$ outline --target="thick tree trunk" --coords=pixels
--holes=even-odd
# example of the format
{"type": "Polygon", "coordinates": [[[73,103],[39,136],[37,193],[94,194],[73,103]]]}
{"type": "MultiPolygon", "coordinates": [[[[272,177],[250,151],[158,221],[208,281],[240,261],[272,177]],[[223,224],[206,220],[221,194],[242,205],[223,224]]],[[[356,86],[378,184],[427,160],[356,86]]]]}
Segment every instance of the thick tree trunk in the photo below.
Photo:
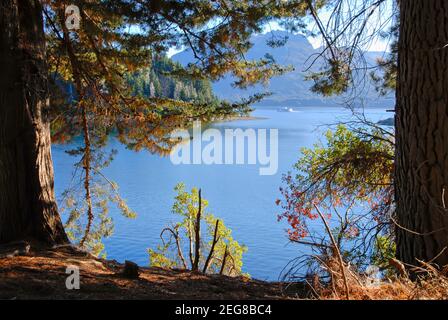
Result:
{"type": "Polygon", "coordinates": [[[48,104],[48,86],[47,79],[48,73],[45,52],[45,43],[41,3],[37,0],[2,0],[0,7],[0,173],[0,243],[21,239],[34,239],[51,244],[64,243],[68,241],[56,205],[54,191],[54,182],[49,124],[45,114],[48,104]]]}
{"type": "Polygon", "coordinates": [[[448,2],[444,0],[400,0],[399,74],[398,79],[396,121],[396,168],[397,236],[397,257],[404,262],[414,265],[419,265],[415,258],[427,261],[433,260],[440,266],[448,264],[448,86],[448,2]]]}

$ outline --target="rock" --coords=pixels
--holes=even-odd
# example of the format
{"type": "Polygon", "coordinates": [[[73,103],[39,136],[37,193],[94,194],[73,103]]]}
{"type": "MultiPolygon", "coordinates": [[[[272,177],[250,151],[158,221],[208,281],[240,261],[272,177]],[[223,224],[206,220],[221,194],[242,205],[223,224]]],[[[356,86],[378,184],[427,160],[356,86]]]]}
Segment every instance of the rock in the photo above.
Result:
{"type": "Polygon", "coordinates": [[[135,263],[131,261],[126,260],[125,262],[124,269],[122,273],[123,276],[130,279],[137,279],[139,276],[139,266],[135,263]]]}

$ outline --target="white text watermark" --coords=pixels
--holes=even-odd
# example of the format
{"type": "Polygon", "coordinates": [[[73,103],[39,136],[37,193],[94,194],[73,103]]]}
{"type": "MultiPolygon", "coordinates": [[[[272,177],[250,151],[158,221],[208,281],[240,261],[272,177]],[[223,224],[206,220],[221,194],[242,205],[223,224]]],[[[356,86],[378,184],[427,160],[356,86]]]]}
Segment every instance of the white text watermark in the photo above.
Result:
{"type": "Polygon", "coordinates": [[[202,164],[209,165],[231,165],[235,164],[240,165],[246,164],[251,165],[259,165],[259,175],[276,175],[278,168],[278,129],[254,129],[250,128],[244,129],[239,128],[219,130],[215,128],[208,128],[202,132],[201,123],[197,121],[193,124],[192,136],[188,130],[178,130],[172,133],[171,137],[174,139],[181,139],[184,141],[173,149],[170,156],[171,162],[175,165],[189,165],[193,164],[198,165],[202,164]]]}

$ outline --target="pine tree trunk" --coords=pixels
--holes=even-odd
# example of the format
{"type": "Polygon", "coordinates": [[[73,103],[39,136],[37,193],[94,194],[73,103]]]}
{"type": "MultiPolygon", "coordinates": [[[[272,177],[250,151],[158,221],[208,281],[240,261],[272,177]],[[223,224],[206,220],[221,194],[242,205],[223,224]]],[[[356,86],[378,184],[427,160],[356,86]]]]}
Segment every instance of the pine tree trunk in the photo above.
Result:
{"type": "Polygon", "coordinates": [[[448,264],[448,86],[448,2],[444,0],[400,0],[399,74],[397,84],[396,137],[396,180],[397,224],[396,228],[397,240],[397,257],[404,262],[418,266],[416,259],[435,262],[440,266],[448,264]]]}
{"type": "Polygon", "coordinates": [[[54,193],[54,181],[49,124],[46,115],[48,104],[48,71],[46,63],[42,8],[39,0],[2,0],[0,7],[0,173],[0,243],[24,239],[33,239],[52,244],[64,243],[68,241],[59,216],[54,193]]]}

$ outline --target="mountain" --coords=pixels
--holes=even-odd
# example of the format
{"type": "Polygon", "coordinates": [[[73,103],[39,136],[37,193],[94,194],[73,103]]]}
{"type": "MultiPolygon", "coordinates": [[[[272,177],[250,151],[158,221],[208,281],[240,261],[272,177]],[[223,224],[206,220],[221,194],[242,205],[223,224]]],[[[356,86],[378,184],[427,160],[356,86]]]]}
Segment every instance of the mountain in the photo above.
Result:
{"type": "MultiPolygon", "coordinates": [[[[259,85],[243,90],[232,87],[233,78],[229,76],[213,83],[214,94],[219,98],[234,100],[249,96],[255,93],[268,91],[274,94],[261,102],[262,105],[289,106],[330,105],[344,102],[344,97],[325,98],[310,91],[313,81],[305,81],[306,70],[313,59],[320,51],[314,48],[305,36],[281,31],[274,31],[269,33],[252,36],[253,46],[246,55],[250,59],[259,59],[268,54],[272,55],[278,64],[292,66],[294,70],[281,76],[272,78],[268,86],[259,85]],[[267,45],[268,40],[285,38],[285,36],[289,37],[286,45],[276,48],[272,48],[267,45]]],[[[392,107],[394,103],[394,96],[380,97],[371,83],[361,79],[368,79],[368,72],[362,72],[357,76],[359,80],[354,94],[365,99],[368,105],[382,107],[392,107]]],[[[195,60],[189,49],[172,56],[173,60],[185,65],[195,60]]],[[[367,52],[364,54],[366,66],[373,66],[377,57],[379,57],[384,53],[376,52],[367,52]]],[[[318,59],[312,66],[312,70],[317,71],[322,65],[322,60],[318,59]]]]}

